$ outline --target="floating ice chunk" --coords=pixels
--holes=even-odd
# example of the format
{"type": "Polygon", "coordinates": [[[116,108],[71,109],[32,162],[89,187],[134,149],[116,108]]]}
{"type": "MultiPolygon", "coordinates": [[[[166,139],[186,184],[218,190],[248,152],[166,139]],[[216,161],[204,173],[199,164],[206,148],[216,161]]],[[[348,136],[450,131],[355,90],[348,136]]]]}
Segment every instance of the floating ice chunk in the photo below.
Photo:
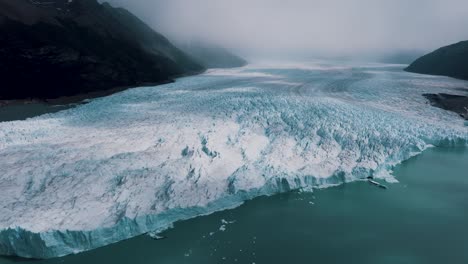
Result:
{"type": "Polygon", "coordinates": [[[236,222],[235,220],[231,221],[228,221],[224,219],[223,220],[222,218],[221,223],[225,225],[232,224],[236,222]]]}

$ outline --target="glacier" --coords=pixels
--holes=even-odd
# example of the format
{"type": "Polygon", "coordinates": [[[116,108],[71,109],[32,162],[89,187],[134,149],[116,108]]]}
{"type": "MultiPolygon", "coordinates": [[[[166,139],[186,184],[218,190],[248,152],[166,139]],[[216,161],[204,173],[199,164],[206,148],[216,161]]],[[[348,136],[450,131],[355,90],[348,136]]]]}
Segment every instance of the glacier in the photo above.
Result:
{"type": "Polygon", "coordinates": [[[175,222],[238,206],[252,198],[300,189],[323,188],[363,179],[370,175],[392,183],[398,181],[391,175],[394,166],[434,146],[468,146],[468,126],[455,114],[428,105],[422,93],[462,93],[468,82],[441,77],[426,76],[402,72],[403,65],[314,62],[298,63],[259,63],[236,69],[215,69],[198,76],[180,78],[174,83],[153,87],[136,88],[106,97],[92,100],[75,108],[22,121],[0,123],[0,254],[32,258],[52,258],[89,250],[149,232],[164,230],[175,222]]]}

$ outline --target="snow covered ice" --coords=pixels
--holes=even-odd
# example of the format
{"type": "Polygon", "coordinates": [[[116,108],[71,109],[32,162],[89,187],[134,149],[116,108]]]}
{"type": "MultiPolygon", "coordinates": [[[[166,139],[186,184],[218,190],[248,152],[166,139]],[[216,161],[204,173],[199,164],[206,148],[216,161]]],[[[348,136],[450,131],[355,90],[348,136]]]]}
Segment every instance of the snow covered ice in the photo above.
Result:
{"type": "Polygon", "coordinates": [[[237,206],[247,199],[296,189],[331,186],[371,176],[393,182],[392,167],[432,146],[467,146],[468,128],[456,114],[429,106],[422,93],[458,93],[456,88],[466,86],[466,82],[440,77],[431,77],[402,72],[403,66],[375,64],[364,65],[315,63],[293,64],[269,64],[265,63],[237,69],[212,70],[203,75],[183,78],[172,84],[128,90],[108,97],[97,99],[76,108],[23,121],[0,123],[0,254],[40,258],[56,257],[92,249],[144,233],[168,228],[173,222],[237,206]]]}

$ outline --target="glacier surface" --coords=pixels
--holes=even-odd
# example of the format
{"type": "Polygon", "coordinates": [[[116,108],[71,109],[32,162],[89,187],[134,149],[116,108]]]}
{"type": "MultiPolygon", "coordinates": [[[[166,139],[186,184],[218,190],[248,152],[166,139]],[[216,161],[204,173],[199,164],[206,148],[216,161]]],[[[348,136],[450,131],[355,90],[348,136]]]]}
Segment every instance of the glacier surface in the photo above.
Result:
{"type": "Polygon", "coordinates": [[[432,146],[467,146],[468,128],[455,114],[428,105],[422,93],[463,93],[459,88],[468,86],[466,82],[440,77],[430,77],[403,72],[400,65],[367,64],[363,65],[319,63],[284,64],[264,63],[236,69],[212,70],[200,76],[181,78],[175,83],[154,87],[136,88],[95,100],[75,108],[22,121],[0,123],[0,254],[34,258],[50,258],[88,250],[152,231],[165,229],[176,221],[237,206],[254,197],[304,188],[320,188],[358,180],[371,175],[390,182],[395,181],[391,171],[394,166],[432,146]]]}

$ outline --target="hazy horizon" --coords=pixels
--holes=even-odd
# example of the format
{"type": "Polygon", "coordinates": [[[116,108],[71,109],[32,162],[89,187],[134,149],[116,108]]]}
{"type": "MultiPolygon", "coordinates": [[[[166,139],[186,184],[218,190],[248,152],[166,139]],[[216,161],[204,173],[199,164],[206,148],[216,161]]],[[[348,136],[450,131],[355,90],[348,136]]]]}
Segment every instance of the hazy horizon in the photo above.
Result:
{"type": "Polygon", "coordinates": [[[287,2],[276,0],[239,0],[235,1],[221,0],[199,0],[195,1],[177,0],[109,0],[111,4],[129,9],[155,29],[164,34],[174,41],[187,41],[198,39],[216,43],[245,54],[302,54],[342,56],[351,56],[355,54],[375,54],[399,51],[430,51],[441,46],[468,39],[468,14],[468,2],[461,0],[417,0],[413,1],[355,0],[345,1],[331,0],[292,0],[287,2]]]}

